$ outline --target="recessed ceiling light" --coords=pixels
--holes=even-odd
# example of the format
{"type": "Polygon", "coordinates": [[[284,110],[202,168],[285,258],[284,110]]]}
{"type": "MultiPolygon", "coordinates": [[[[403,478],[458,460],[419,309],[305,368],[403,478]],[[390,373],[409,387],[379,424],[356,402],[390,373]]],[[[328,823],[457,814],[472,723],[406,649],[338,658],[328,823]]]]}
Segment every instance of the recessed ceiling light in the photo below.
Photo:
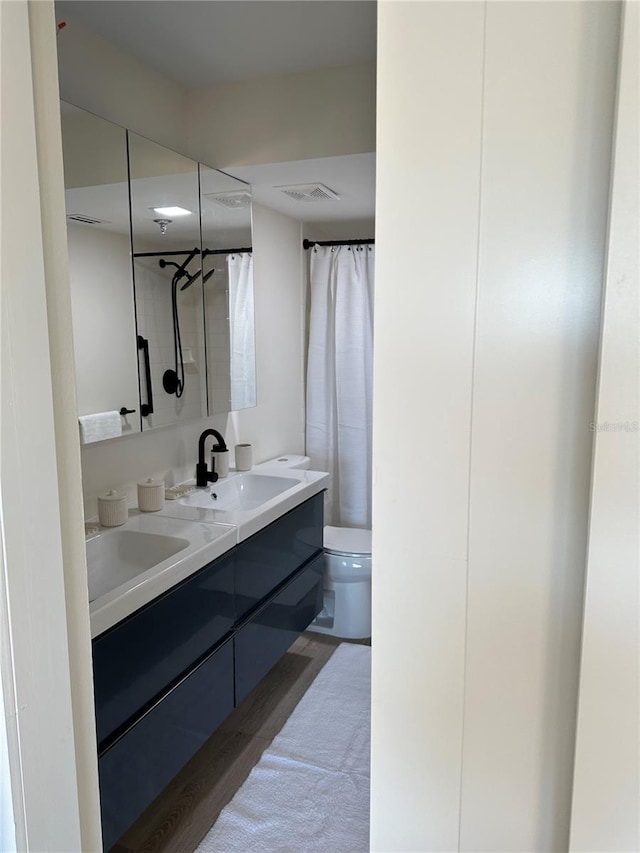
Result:
{"type": "Polygon", "coordinates": [[[170,206],[168,207],[157,207],[151,208],[152,210],[161,216],[168,217],[184,216],[188,215],[192,215],[193,212],[178,206],[170,206]]]}

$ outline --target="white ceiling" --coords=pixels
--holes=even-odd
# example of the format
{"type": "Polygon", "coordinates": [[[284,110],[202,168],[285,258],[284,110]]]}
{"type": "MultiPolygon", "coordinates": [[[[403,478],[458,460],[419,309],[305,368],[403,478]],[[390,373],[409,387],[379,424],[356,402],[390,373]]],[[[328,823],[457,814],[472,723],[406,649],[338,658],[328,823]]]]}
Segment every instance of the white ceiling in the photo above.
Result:
{"type": "Polygon", "coordinates": [[[376,60],[376,0],[58,0],[56,7],[57,22],[68,19],[70,24],[75,20],[88,30],[113,43],[123,51],[188,87],[243,80],[270,74],[288,73],[376,60]]]}
{"type": "MultiPolygon", "coordinates": [[[[373,220],[375,207],[375,153],[353,155],[233,168],[233,175],[251,184],[254,201],[291,217],[309,224],[320,225],[337,222],[360,224],[364,220],[373,220]],[[310,183],[320,182],[340,196],[339,200],[319,201],[297,201],[287,196],[278,188],[284,185],[310,183]]],[[[354,235],[358,237],[371,237],[372,233],[354,235]]]]}

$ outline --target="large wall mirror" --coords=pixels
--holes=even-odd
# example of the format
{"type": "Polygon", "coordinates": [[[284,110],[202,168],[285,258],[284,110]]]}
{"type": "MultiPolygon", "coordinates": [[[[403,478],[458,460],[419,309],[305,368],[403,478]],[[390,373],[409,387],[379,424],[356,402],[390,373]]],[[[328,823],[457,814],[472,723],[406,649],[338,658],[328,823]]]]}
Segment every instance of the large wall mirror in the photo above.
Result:
{"type": "Polygon", "coordinates": [[[133,264],[138,335],[140,339],[141,393],[144,405],[151,410],[143,418],[143,429],[206,417],[207,401],[201,263],[201,248],[198,164],[133,133],[129,133],[129,153],[133,264]]]}
{"type": "Polygon", "coordinates": [[[79,416],[119,411],[123,433],[137,432],[256,405],[255,331],[250,188],[239,180],[183,156],[74,106],[61,104],[68,237],[79,416]]]}
{"type": "Polygon", "coordinates": [[[256,405],[256,381],[252,239],[251,198],[249,187],[236,179],[200,163],[201,210],[205,320],[207,335],[206,344],[210,369],[208,373],[208,396],[213,411],[233,411],[256,405]]]}
{"type": "Polygon", "coordinates": [[[62,103],[63,150],[68,243],[78,407],[78,415],[87,415],[114,410],[130,411],[122,419],[123,432],[140,432],[139,398],[134,299],[132,281],[127,150],[126,130],[79,109],[62,103]]]}

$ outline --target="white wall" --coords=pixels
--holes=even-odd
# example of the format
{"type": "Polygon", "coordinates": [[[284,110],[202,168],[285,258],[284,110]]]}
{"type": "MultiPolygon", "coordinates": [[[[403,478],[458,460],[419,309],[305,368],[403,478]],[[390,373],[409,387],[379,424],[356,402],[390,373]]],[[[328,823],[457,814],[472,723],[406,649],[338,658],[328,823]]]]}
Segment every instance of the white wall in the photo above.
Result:
{"type": "Polygon", "coordinates": [[[304,289],[302,278],[301,224],[285,216],[255,205],[253,223],[258,405],[254,408],[178,426],[166,427],[139,435],[120,438],[85,446],[82,450],[83,486],[86,518],[97,514],[97,495],[106,489],[126,487],[135,501],[137,480],[149,476],[161,476],[169,484],[194,476],[198,438],[203,429],[212,426],[221,431],[230,447],[232,465],[234,443],[249,442],[254,445],[254,461],[259,462],[286,452],[301,453],[304,448],[303,354],[302,350],[304,289]]]}
{"type": "Polygon", "coordinates": [[[375,327],[374,332],[373,577],[372,764],[371,839],[373,851],[444,851],[457,849],[458,842],[469,477],[469,438],[478,221],[481,122],[483,5],[479,3],[380,3],[378,23],[378,112],[375,327]],[[420,104],[415,99],[416,74],[420,75],[420,104]]]}
{"type": "Polygon", "coordinates": [[[219,168],[255,164],[274,163],[375,151],[375,66],[372,62],[296,73],[265,76],[245,81],[193,89],[188,91],[188,118],[190,151],[194,157],[219,168]]]}
{"type": "Polygon", "coordinates": [[[608,197],[619,16],[617,3],[499,3],[487,5],[478,286],[471,447],[468,612],[461,835],[461,851],[567,850],[568,839],[592,437],[588,426],[593,417],[608,197]]]}
{"type": "Polygon", "coordinates": [[[638,251],[640,233],[638,87],[640,8],[636,2],[625,4],[610,229],[603,317],[593,471],[590,525],[570,850],[583,852],[636,851],[640,850],[640,637],[638,520],[640,516],[638,426],[640,405],[638,251]]]}
{"type": "Polygon", "coordinates": [[[288,74],[270,75],[245,81],[188,89],[124,53],[109,42],[91,33],[67,15],[67,26],[58,37],[60,91],[63,99],[182,153],[218,168],[375,151],[375,63],[364,63],[288,74]]]}
{"type": "Polygon", "coordinates": [[[367,239],[373,237],[375,233],[375,218],[362,218],[350,220],[329,222],[311,223],[305,223],[303,227],[304,232],[303,237],[310,240],[323,241],[357,239],[367,239]]]}
{"type": "Polygon", "coordinates": [[[80,508],[80,485],[74,384],[68,380],[73,371],[64,231],[64,200],[59,112],[56,97],[54,4],[17,2],[0,4],[0,34],[2,49],[2,221],[1,270],[2,284],[2,475],[0,484],[3,557],[2,610],[2,647],[1,666],[9,739],[18,850],[96,850],[100,847],[95,734],[86,588],[79,587],[80,571],[86,577],[80,508]]]}
{"type": "Polygon", "coordinates": [[[372,844],[374,850],[542,851],[567,849],[583,581],[600,295],[605,236],[619,7],[609,3],[380,3],[379,12],[376,363],[374,434],[374,598],[372,844]],[[397,464],[402,441],[417,441],[421,462],[408,469],[397,464]],[[402,434],[388,412],[402,411],[402,434]],[[415,77],[420,76],[421,109],[415,99],[415,77]]]}
{"type": "Polygon", "coordinates": [[[114,45],[84,30],[71,16],[67,16],[67,26],[57,38],[60,93],[62,99],[136,132],[172,149],[185,152],[187,147],[187,120],[185,90],[182,86],[117,49],[114,45]]]}

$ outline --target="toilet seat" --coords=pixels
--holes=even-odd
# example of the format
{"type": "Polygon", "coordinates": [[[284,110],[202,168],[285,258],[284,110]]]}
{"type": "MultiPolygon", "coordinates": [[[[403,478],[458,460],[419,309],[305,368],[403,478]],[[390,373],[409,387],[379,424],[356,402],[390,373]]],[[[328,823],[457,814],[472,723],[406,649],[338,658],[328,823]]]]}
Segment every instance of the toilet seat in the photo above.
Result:
{"type": "Polygon", "coordinates": [[[368,529],[346,528],[327,526],[324,529],[324,548],[326,553],[341,556],[371,556],[372,531],[368,529]]]}

